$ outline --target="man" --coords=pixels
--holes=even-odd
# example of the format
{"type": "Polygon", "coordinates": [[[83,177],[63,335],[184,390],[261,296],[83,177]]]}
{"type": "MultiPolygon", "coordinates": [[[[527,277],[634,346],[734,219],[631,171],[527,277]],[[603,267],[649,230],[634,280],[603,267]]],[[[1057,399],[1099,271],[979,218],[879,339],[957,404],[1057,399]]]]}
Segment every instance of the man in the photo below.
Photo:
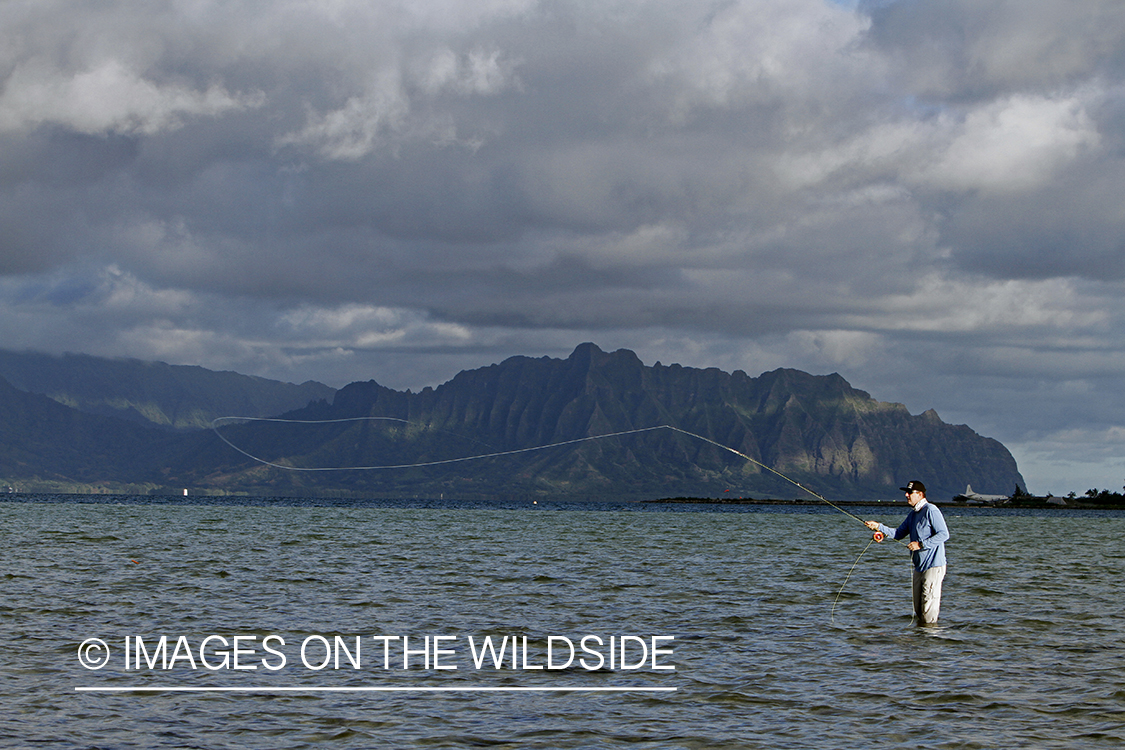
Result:
{"type": "Polygon", "coordinates": [[[912,551],[913,573],[913,612],[917,621],[924,624],[936,623],[939,614],[942,582],[946,571],[946,559],[944,544],[950,536],[944,517],[939,509],[927,501],[925,484],[913,479],[906,487],[902,487],[911,510],[901,525],[894,530],[875,521],[865,521],[866,526],[870,529],[899,540],[909,535],[911,541],[907,547],[912,551]]]}

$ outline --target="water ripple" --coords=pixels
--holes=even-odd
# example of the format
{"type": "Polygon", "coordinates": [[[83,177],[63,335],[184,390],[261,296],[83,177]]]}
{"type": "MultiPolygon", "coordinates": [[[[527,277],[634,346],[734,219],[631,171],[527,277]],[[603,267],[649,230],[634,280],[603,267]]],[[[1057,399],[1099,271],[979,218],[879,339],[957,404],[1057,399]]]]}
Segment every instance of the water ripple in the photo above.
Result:
{"type": "MultiPolygon", "coordinates": [[[[917,628],[910,619],[909,564],[897,545],[869,549],[840,593],[850,565],[870,539],[857,524],[834,513],[630,511],[515,507],[387,507],[56,503],[0,503],[0,643],[1,745],[10,747],[117,748],[675,748],[1120,747],[1125,740],[1125,639],[1114,576],[1123,553],[1125,517],[951,515],[950,567],[939,627],[917,628]],[[674,671],[498,670],[371,669],[191,670],[81,669],[75,656],[79,641],[99,636],[118,649],[125,636],[181,636],[284,636],[291,645],[308,636],[439,635],[512,637],[674,635],[674,671]],[[675,693],[285,693],[75,693],[74,686],[193,685],[314,685],[669,686],[675,693]]],[[[873,509],[891,523],[901,509],[873,509]]]]}

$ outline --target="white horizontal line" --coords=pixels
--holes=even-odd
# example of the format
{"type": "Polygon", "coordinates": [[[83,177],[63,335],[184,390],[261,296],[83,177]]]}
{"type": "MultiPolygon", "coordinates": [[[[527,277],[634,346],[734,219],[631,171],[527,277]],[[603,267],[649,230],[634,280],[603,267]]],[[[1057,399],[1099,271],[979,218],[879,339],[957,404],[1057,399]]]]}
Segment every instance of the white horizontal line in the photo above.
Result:
{"type": "Polygon", "coordinates": [[[152,686],[106,687],[86,686],[74,687],[75,692],[254,692],[258,693],[273,692],[669,692],[676,691],[677,687],[598,687],[586,686],[564,687],[486,686],[414,687],[299,687],[294,686],[218,687],[152,686]]]}

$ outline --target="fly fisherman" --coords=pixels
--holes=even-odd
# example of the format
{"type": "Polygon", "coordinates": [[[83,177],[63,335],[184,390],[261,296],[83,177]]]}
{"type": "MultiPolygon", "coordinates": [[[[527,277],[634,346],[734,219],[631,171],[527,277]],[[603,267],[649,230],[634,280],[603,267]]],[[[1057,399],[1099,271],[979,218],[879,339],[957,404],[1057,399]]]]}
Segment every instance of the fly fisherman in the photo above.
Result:
{"type": "Polygon", "coordinates": [[[910,541],[908,547],[912,552],[913,573],[912,580],[914,617],[922,624],[936,623],[939,614],[942,582],[946,572],[946,559],[944,544],[950,536],[944,517],[940,510],[926,500],[926,488],[922,482],[913,480],[900,489],[905,492],[911,511],[896,530],[875,521],[865,521],[866,527],[899,540],[909,535],[910,541]]]}

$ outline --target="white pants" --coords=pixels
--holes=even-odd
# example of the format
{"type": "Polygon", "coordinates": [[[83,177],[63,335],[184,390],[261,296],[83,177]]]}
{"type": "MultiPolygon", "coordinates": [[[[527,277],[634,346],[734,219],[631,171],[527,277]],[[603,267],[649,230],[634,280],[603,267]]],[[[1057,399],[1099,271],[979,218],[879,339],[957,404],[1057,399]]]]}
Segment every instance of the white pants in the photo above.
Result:
{"type": "Polygon", "coordinates": [[[912,580],[914,617],[921,623],[936,623],[939,617],[942,582],[946,572],[946,566],[937,566],[921,572],[914,570],[912,580]]]}

